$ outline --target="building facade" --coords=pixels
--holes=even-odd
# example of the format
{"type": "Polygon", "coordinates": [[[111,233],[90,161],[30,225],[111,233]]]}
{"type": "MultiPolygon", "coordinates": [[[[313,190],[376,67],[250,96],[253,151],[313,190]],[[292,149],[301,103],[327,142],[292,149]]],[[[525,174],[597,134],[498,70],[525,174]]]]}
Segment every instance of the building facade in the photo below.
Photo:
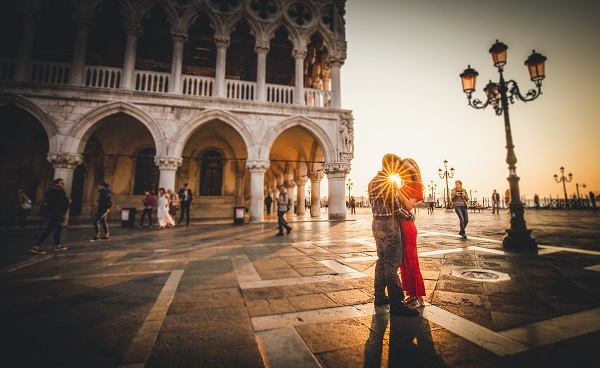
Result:
{"type": "Polygon", "coordinates": [[[354,154],[353,112],[341,108],[341,71],[346,55],[343,0],[8,0],[2,3],[0,66],[0,143],[1,206],[5,216],[10,209],[9,198],[20,188],[25,189],[39,207],[51,180],[60,177],[66,180],[66,190],[73,199],[70,218],[92,218],[97,202],[96,184],[102,180],[110,184],[116,208],[139,207],[144,190],[177,189],[187,182],[195,195],[190,215],[197,219],[231,218],[233,207],[247,207],[251,223],[263,221],[265,194],[278,195],[278,185],[285,185],[297,204],[297,214],[305,214],[305,200],[311,204],[310,215],[319,217],[321,196],[328,196],[328,219],[346,219],[344,183],[354,154]],[[320,193],[320,181],[327,176],[328,193],[320,193]],[[311,200],[304,196],[309,184],[311,200]]]}

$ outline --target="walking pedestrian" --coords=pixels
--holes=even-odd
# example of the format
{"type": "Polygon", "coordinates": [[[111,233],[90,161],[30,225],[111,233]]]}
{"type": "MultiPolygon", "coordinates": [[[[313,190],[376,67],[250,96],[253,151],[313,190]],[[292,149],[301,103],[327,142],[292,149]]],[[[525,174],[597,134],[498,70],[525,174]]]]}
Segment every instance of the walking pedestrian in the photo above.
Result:
{"type": "MultiPolygon", "coordinates": [[[[401,277],[402,285],[407,296],[403,303],[412,309],[417,309],[424,306],[423,296],[426,296],[424,283],[419,264],[417,248],[417,239],[418,231],[413,218],[407,219],[401,218],[400,223],[403,248],[403,255],[401,267],[401,277]]],[[[408,158],[402,160],[401,173],[401,178],[404,183],[400,191],[402,198],[402,202],[408,211],[412,211],[416,203],[423,201],[423,187],[420,170],[417,164],[413,159],[408,158]]]]}
{"type": "Polygon", "coordinates": [[[492,213],[499,214],[500,195],[499,194],[495,188],[491,196],[492,200],[492,213]]]}
{"type": "Polygon", "coordinates": [[[286,213],[291,207],[289,196],[286,189],[284,185],[281,185],[279,189],[280,189],[279,195],[277,199],[277,206],[278,210],[277,214],[278,216],[278,227],[279,231],[275,236],[283,236],[283,228],[286,228],[288,236],[292,229],[288,224],[284,217],[286,213]]]}
{"type": "Polygon", "coordinates": [[[269,193],[268,193],[264,200],[264,204],[266,209],[266,214],[269,215],[271,214],[271,211],[273,200],[269,193]]]}
{"type": "Polygon", "coordinates": [[[534,194],[534,205],[535,209],[540,209],[540,203],[539,196],[538,194],[534,194]]]}
{"type": "Polygon", "coordinates": [[[186,217],[186,226],[189,226],[190,222],[190,209],[193,197],[192,191],[188,188],[188,183],[184,183],[183,188],[180,189],[178,194],[180,201],[180,210],[181,208],[180,218],[178,222],[180,225],[183,220],[184,216],[186,217]]]}
{"type": "Polygon", "coordinates": [[[142,200],[144,208],[142,212],[141,218],[141,222],[139,226],[140,227],[144,227],[144,220],[147,215],[149,219],[149,225],[146,227],[151,227],[153,222],[152,217],[152,211],[155,203],[155,199],[153,195],[151,194],[149,190],[145,190],[144,192],[145,196],[142,200]]]}
{"type": "Polygon", "coordinates": [[[26,229],[28,215],[31,210],[32,204],[24,189],[19,189],[15,198],[14,199],[14,208],[12,213],[7,222],[6,229],[10,229],[14,221],[19,218],[20,227],[22,231],[26,229]]]}
{"type": "Polygon", "coordinates": [[[401,162],[400,158],[394,154],[385,154],[382,160],[382,168],[368,184],[368,193],[373,216],[372,229],[377,251],[378,258],[376,262],[374,279],[375,301],[375,306],[390,305],[390,316],[417,316],[419,312],[404,305],[404,292],[398,275],[398,271],[403,259],[403,246],[400,222],[403,212],[406,218],[411,218],[412,214],[404,209],[398,194],[399,189],[395,179],[399,179],[399,173],[401,162]],[[385,293],[386,287],[388,294],[387,298],[385,293]]]}
{"type": "Polygon", "coordinates": [[[466,190],[462,186],[462,181],[456,179],[455,183],[455,187],[451,191],[451,200],[454,206],[455,211],[459,219],[460,227],[459,236],[460,234],[463,239],[467,239],[465,229],[468,223],[468,204],[469,198],[466,190]]]}
{"type": "Polygon", "coordinates": [[[166,227],[169,228],[175,225],[174,221],[170,215],[168,210],[169,208],[169,203],[170,199],[164,187],[159,189],[159,194],[157,208],[157,218],[159,225],[159,230],[160,230],[166,227]]]}
{"type": "Polygon", "coordinates": [[[596,202],[595,198],[596,198],[594,193],[591,190],[589,193],[590,202],[591,202],[593,208],[596,209],[596,202]]]}
{"type": "Polygon", "coordinates": [[[433,214],[434,210],[434,207],[435,203],[434,198],[430,195],[429,194],[426,200],[426,201],[428,205],[428,214],[433,214]]]}
{"type": "Polygon", "coordinates": [[[169,196],[170,201],[169,204],[169,213],[173,219],[177,219],[177,211],[179,210],[180,206],[180,200],[178,194],[173,191],[174,190],[168,189],[167,192],[169,196]]]}
{"type": "Polygon", "coordinates": [[[109,188],[109,184],[103,181],[102,181],[97,184],[97,188],[99,193],[98,208],[97,212],[93,220],[93,224],[95,233],[94,237],[90,240],[91,242],[100,241],[106,241],[110,240],[110,236],[107,218],[113,206],[111,191],[109,188]],[[100,227],[104,233],[104,235],[101,234],[100,227]]]}
{"type": "Polygon", "coordinates": [[[48,220],[48,225],[45,231],[38,237],[30,251],[35,254],[45,254],[46,252],[40,247],[50,233],[54,233],[54,250],[57,251],[66,250],[68,247],[60,245],[61,239],[62,224],[64,220],[71,201],[67,196],[64,187],[65,183],[63,179],[57,178],[52,181],[51,187],[45,194],[46,217],[48,220]]]}
{"type": "Polygon", "coordinates": [[[350,204],[351,214],[356,214],[356,201],[354,197],[352,196],[351,195],[349,202],[350,204]]]}

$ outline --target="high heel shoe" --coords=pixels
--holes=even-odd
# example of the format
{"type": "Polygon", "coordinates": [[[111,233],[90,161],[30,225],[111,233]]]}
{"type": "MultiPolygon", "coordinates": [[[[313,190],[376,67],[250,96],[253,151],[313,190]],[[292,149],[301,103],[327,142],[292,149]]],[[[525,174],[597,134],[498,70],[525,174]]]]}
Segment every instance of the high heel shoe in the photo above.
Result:
{"type": "Polygon", "coordinates": [[[418,309],[425,306],[424,303],[423,299],[420,297],[416,299],[413,302],[408,305],[409,308],[414,309],[418,309]]]}

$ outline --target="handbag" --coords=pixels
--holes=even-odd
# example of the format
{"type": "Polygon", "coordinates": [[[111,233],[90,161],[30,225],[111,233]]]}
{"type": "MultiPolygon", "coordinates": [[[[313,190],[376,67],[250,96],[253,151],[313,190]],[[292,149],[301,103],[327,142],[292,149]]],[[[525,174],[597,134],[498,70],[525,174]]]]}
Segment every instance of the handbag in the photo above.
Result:
{"type": "Polygon", "coordinates": [[[48,218],[48,208],[47,203],[43,203],[40,207],[39,212],[38,210],[38,215],[43,218],[48,218]]]}

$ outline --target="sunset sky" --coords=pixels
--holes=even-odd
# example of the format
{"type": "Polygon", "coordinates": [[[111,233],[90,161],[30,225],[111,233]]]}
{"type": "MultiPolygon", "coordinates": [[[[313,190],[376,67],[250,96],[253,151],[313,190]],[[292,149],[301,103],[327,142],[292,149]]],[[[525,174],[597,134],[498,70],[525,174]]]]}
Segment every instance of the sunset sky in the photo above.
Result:
{"type": "Polygon", "coordinates": [[[492,108],[476,110],[468,106],[459,75],[469,64],[480,73],[474,97],[484,100],[483,86],[490,80],[498,81],[498,74],[487,51],[497,39],[509,46],[504,78],[516,80],[523,94],[533,87],[524,62],[534,49],[548,58],[541,96],[531,103],[516,102],[509,107],[521,194],[531,199],[536,192],[542,197],[563,195],[563,187],[552,178],[562,166],[574,175],[572,182],[567,184],[567,194],[574,194],[578,182],[581,194],[600,191],[600,141],[599,106],[597,89],[600,84],[600,48],[598,44],[600,6],[598,2],[586,0],[560,1],[506,0],[502,1],[442,0],[348,0],[346,4],[346,33],[348,44],[348,57],[342,69],[342,108],[353,110],[355,121],[355,153],[349,177],[354,184],[352,195],[358,197],[366,195],[367,183],[381,166],[381,156],[388,152],[415,159],[420,165],[425,186],[434,182],[440,195],[446,182],[439,178],[437,171],[446,159],[457,171],[449,186],[458,178],[477,197],[489,197],[494,188],[503,193],[508,187],[503,116],[496,116],[492,108]]]}

